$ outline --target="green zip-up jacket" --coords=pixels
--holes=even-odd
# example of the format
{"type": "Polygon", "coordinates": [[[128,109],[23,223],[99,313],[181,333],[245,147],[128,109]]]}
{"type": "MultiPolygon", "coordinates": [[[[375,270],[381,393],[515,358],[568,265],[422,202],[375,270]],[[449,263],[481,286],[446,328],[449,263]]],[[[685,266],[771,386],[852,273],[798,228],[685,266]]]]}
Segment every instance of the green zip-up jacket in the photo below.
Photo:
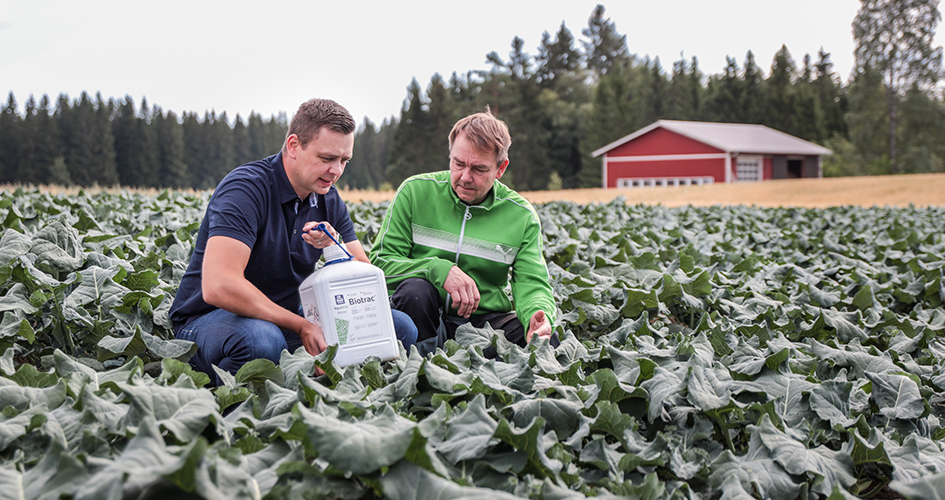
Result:
{"type": "MultiPolygon", "coordinates": [[[[492,312],[510,312],[514,308],[505,287],[510,283],[515,313],[527,330],[530,318],[539,310],[543,310],[554,327],[556,307],[542,250],[541,228],[538,215],[530,203],[517,193],[497,180],[484,201],[477,205],[467,205],[457,197],[450,184],[450,171],[414,175],[403,182],[390,205],[370,251],[370,261],[385,272],[388,288],[392,292],[402,280],[415,277],[427,279],[437,287],[445,305],[448,296],[442,286],[453,264],[475,280],[481,296],[479,307],[473,314],[492,312]]],[[[455,314],[455,308],[450,304],[451,313],[455,314]]]]}

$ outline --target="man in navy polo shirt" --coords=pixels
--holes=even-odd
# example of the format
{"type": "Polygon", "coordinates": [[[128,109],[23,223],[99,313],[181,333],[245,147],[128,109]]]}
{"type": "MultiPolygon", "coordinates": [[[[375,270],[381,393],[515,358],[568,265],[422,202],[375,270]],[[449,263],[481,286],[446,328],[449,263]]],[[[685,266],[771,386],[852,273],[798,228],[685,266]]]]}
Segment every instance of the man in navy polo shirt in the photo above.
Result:
{"type": "MultiPolygon", "coordinates": [[[[169,313],[178,339],[194,341],[199,347],[190,364],[220,384],[212,365],[233,373],[250,360],[264,358],[278,363],[283,349],[293,351],[302,345],[313,356],[328,348],[321,329],[301,316],[298,286],[312,271],[324,248],[334,243],[325,232],[311,230],[320,222],[326,222],[331,235],[345,243],[349,252],[358,260],[370,262],[357,236],[345,205],[334,186],[352,155],[356,124],[346,109],[333,101],[314,99],[302,104],[292,120],[281,153],[236,168],[217,185],[200,226],[193,255],[169,313]]],[[[407,315],[394,311],[394,324],[397,335],[407,348],[416,341],[417,329],[407,315]]]]}

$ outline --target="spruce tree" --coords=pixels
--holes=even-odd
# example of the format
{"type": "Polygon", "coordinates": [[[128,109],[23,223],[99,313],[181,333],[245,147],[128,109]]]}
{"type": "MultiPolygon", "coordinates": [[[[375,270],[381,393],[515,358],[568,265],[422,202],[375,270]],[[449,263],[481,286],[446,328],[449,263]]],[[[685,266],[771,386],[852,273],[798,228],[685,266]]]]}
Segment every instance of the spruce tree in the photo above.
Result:
{"type": "Polygon", "coordinates": [[[162,186],[173,188],[183,188],[191,186],[190,173],[185,158],[185,146],[183,129],[174,111],[168,111],[166,115],[158,108],[154,108],[152,121],[155,131],[158,145],[159,163],[159,176],[162,186]]]}
{"type": "Polygon", "coordinates": [[[744,122],[743,110],[744,94],[744,81],[740,78],[738,64],[734,58],[726,56],[727,63],[723,74],[709,77],[706,104],[706,114],[710,121],[733,123],[744,122]]]}
{"type": "Polygon", "coordinates": [[[783,45],[774,57],[769,77],[764,82],[766,109],[763,121],[758,122],[785,133],[796,135],[798,126],[796,122],[798,107],[794,85],[796,74],[796,67],[787,47],[783,45]]]}
{"type": "Polygon", "coordinates": [[[631,85],[626,76],[628,72],[622,64],[611,68],[610,72],[600,79],[593,94],[592,109],[587,118],[585,141],[583,147],[585,155],[584,168],[579,178],[580,187],[602,187],[601,158],[591,158],[590,153],[622,137],[638,128],[639,119],[631,103],[631,85]]]}
{"type": "Polygon", "coordinates": [[[184,143],[185,161],[188,167],[191,181],[191,186],[196,189],[211,189],[216,185],[213,181],[213,174],[210,170],[209,152],[207,147],[208,131],[198,119],[196,113],[186,112],[182,116],[182,127],[184,143]]]}
{"type": "Polygon", "coordinates": [[[51,104],[50,99],[47,95],[43,95],[35,115],[30,119],[34,122],[29,128],[36,137],[32,143],[35,148],[32,158],[34,163],[35,179],[36,184],[45,184],[65,186],[71,185],[72,181],[62,155],[60,144],[57,122],[51,114],[51,104]]]}
{"type": "Polygon", "coordinates": [[[142,146],[141,137],[137,121],[136,112],[132,98],[126,95],[123,101],[117,108],[112,121],[115,140],[115,161],[120,183],[124,186],[143,186],[140,155],[142,146]]]}
{"type": "Polygon", "coordinates": [[[227,114],[225,111],[218,116],[212,111],[209,116],[205,115],[204,127],[208,128],[208,141],[206,145],[209,152],[209,158],[211,176],[209,180],[214,186],[222,180],[225,175],[238,165],[235,154],[235,145],[233,132],[228,120],[227,114]]]}
{"type": "Polygon", "coordinates": [[[847,137],[847,128],[844,116],[846,112],[846,97],[845,92],[839,80],[833,72],[832,68],[833,64],[830,60],[830,55],[821,48],[818,54],[818,62],[814,65],[815,74],[812,84],[812,90],[819,104],[824,119],[824,139],[836,136],[847,137]]]}
{"type": "MultiPolygon", "coordinates": [[[[400,123],[394,135],[389,164],[386,173],[387,180],[397,186],[408,177],[421,171],[440,170],[434,165],[429,165],[425,153],[429,138],[428,131],[431,127],[429,115],[424,110],[424,102],[420,86],[416,79],[412,79],[411,83],[408,89],[408,97],[402,106],[400,123]]],[[[442,141],[448,139],[443,136],[442,141]]]]}
{"type": "Polygon", "coordinates": [[[17,104],[12,90],[8,95],[7,103],[0,112],[0,183],[8,183],[21,181],[17,178],[19,167],[19,159],[23,153],[21,149],[22,119],[18,113],[17,104]]]}
{"type": "Polygon", "coordinates": [[[40,165],[38,163],[38,156],[39,152],[37,143],[38,137],[36,129],[38,118],[38,111],[34,96],[30,95],[24,107],[24,112],[21,124],[21,131],[19,139],[19,147],[20,153],[16,159],[15,178],[20,183],[34,185],[39,184],[40,165]]]}
{"type": "Polygon", "coordinates": [[[251,112],[248,118],[246,126],[249,144],[248,145],[248,155],[255,159],[260,159],[276,153],[270,146],[267,134],[266,127],[260,114],[255,112],[251,112]]]}
{"type": "Polygon", "coordinates": [[[691,63],[681,56],[673,65],[673,72],[669,83],[666,118],[680,120],[701,120],[701,112],[704,96],[704,88],[702,84],[702,75],[696,58],[692,56],[691,63]]]}
{"type": "Polygon", "coordinates": [[[849,171],[844,172],[848,175],[860,175],[864,174],[875,175],[890,173],[890,161],[888,143],[889,118],[885,104],[885,94],[882,73],[873,70],[868,64],[858,68],[853,80],[848,89],[850,110],[847,116],[849,140],[855,152],[856,156],[849,171]]]}
{"type": "Polygon", "coordinates": [[[901,106],[902,116],[901,128],[902,132],[901,151],[901,172],[906,173],[945,173],[945,104],[941,96],[933,96],[914,85],[907,94],[901,106]]]}
{"type": "Polygon", "coordinates": [[[239,165],[259,159],[253,155],[250,149],[250,138],[248,128],[243,122],[239,114],[237,114],[234,125],[232,129],[233,143],[233,152],[235,164],[239,165]]]}
{"type": "Polygon", "coordinates": [[[735,116],[737,116],[736,122],[759,124],[765,124],[770,115],[771,111],[769,103],[765,95],[763,76],[761,70],[756,64],[753,52],[749,50],[746,55],[742,76],[742,83],[741,104],[735,116]]]}
{"type": "Polygon", "coordinates": [[[115,163],[114,137],[111,124],[111,118],[113,111],[111,103],[104,100],[99,91],[96,95],[96,100],[92,131],[93,137],[93,157],[95,158],[93,183],[102,186],[114,186],[120,184],[115,163]]]}

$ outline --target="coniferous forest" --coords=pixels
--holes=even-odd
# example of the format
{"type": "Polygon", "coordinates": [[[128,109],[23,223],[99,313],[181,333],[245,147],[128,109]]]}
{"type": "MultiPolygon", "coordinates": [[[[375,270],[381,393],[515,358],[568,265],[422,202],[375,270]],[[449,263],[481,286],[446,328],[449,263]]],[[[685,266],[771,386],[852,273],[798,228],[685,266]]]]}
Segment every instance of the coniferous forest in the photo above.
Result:
{"type": "MultiPolygon", "coordinates": [[[[719,73],[704,73],[696,57],[681,57],[666,68],[660,60],[635,55],[602,4],[597,6],[577,36],[563,23],[553,32],[545,31],[534,54],[515,36],[505,56],[494,50],[485,56],[489,68],[445,77],[436,73],[424,87],[415,79],[409,83],[400,115],[376,124],[365,118],[357,131],[354,155],[340,184],[354,189],[388,189],[412,174],[447,168],[447,135],[456,119],[487,107],[509,124],[513,139],[511,168],[502,180],[520,191],[600,186],[600,162],[590,152],[659,119],[667,119],[762,124],[830,148],[835,153],[824,161],[825,176],[945,172],[945,98],[938,82],[942,75],[942,49],[931,45],[939,19],[938,0],[919,0],[908,5],[892,0],[864,0],[852,24],[856,50],[856,67],[852,75],[838,75],[826,50],[797,57],[784,45],[768,61],[750,51],[740,60],[731,56],[719,73]]],[[[28,98],[21,109],[12,91],[0,113],[0,183],[208,189],[237,165],[278,152],[288,124],[285,112],[266,118],[254,113],[247,118],[212,112],[178,114],[147,102],[88,95],[28,98]]]]}

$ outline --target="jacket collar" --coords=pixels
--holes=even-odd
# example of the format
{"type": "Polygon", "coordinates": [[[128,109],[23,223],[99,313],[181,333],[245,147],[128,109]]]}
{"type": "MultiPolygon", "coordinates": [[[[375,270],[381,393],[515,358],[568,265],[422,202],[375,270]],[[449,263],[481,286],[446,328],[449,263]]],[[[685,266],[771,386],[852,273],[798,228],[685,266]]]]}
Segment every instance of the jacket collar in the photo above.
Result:
{"type": "Polygon", "coordinates": [[[447,182],[448,189],[453,202],[465,210],[466,207],[470,207],[481,208],[487,210],[491,210],[495,203],[495,192],[498,181],[496,180],[493,185],[487,193],[486,197],[478,204],[474,205],[470,205],[460,199],[453,189],[451,183],[447,182]]]}

